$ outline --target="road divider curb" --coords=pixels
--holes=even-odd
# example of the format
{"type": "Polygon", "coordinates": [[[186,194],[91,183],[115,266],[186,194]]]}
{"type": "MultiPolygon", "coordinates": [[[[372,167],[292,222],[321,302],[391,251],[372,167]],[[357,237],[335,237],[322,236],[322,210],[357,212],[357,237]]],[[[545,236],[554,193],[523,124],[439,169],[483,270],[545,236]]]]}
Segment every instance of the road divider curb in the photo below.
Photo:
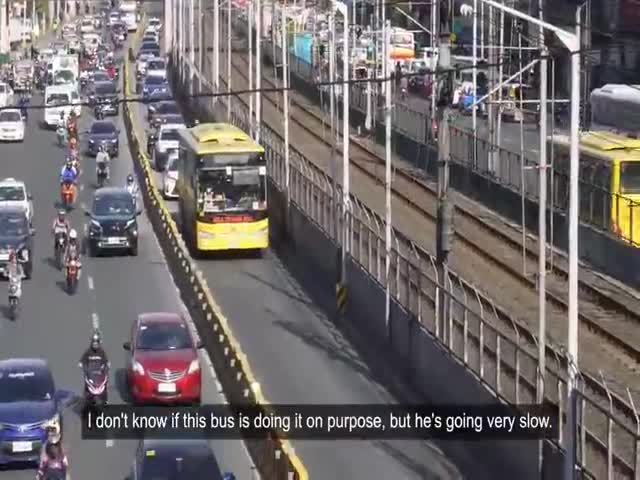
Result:
{"type": "MultiPolygon", "coordinates": [[[[209,354],[231,409],[236,405],[259,405],[268,415],[271,409],[249,364],[248,359],[234,335],[227,320],[210,291],[205,278],[192,258],[175,222],[156,185],[150,160],[134,129],[134,119],[127,100],[122,110],[126,133],[143,201],[150,221],[164,253],[172,276],[180,291],[182,298],[190,312],[197,327],[201,338],[209,354]]],[[[248,439],[244,441],[263,480],[309,480],[308,472],[289,441],[272,432],[263,439],[248,439]]],[[[136,98],[130,93],[129,76],[129,62],[124,62],[124,91],[127,99],[136,98]]],[[[134,52],[129,48],[128,57],[130,61],[135,60],[134,52]]]]}

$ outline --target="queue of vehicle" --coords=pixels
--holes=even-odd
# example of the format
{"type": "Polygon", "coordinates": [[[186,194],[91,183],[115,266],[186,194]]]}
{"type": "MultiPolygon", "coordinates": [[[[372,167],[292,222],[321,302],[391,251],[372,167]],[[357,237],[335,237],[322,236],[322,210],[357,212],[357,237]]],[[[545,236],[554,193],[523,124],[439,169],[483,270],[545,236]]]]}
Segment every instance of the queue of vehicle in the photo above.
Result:
{"type": "MultiPolygon", "coordinates": [[[[23,91],[26,99],[36,86],[42,91],[44,107],[40,123],[46,128],[55,127],[59,148],[55,155],[64,162],[60,172],[60,199],[52,227],[54,268],[61,269],[68,295],[75,295],[82,270],[83,242],[89,257],[115,251],[137,256],[139,241],[138,217],[141,213],[135,179],[130,174],[123,186],[109,184],[109,164],[118,156],[120,131],[115,122],[103,119],[96,110],[87,131],[78,131],[78,122],[85,101],[100,107],[100,115],[119,115],[118,78],[109,67],[115,63],[109,53],[109,42],[121,41],[120,26],[124,24],[129,32],[138,23],[129,3],[101,17],[86,16],[63,27],[62,38],[36,53],[31,71],[26,63],[14,66],[13,85],[0,82],[0,104],[6,107],[18,102],[14,92],[23,91]],[[76,208],[77,194],[81,175],[88,176],[81,167],[83,155],[96,156],[97,188],[93,191],[90,206],[86,209],[87,229],[71,226],[68,212],[76,208]],[[81,239],[77,231],[86,232],[81,239]]],[[[70,460],[64,447],[64,413],[79,396],[57,387],[52,370],[45,359],[25,358],[0,359],[0,465],[31,463],[38,466],[37,478],[41,480],[69,478],[70,460]]],[[[129,357],[126,383],[135,403],[198,404],[201,400],[201,368],[198,351],[203,345],[193,335],[182,313],[157,312],[138,315],[123,346],[129,357]]],[[[23,281],[34,276],[33,198],[24,181],[6,177],[0,184],[0,273],[9,279],[8,300],[12,317],[17,320],[23,281]]],[[[134,455],[131,479],[149,480],[161,474],[174,478],[235,480],[232,474],[222,475],[214,453],[205,440],[142,440],[134,455]]],[[[142,75],[142,90],[159,133],[156,161],[166,163],[165,194],[171,196],[166,186],[176,179],[178,156],[172,136],[176,129],[185,128],[175,104],[155,103],[156,99],[169,99],[171,95],[157,34],[150,65],[142,75]]],[[[109,361],[100,332],[96,330],[78,364],[83,376],[82,398],[87,404],[102,405],[108,402],[109,361]]],[[[24,102],[16,108],[4,109],[0,114],[0,141],[25,141],[29,123],[24,102]]],[[[161,21],[152,18],[148,32],[161,32],[161,21]]]]}

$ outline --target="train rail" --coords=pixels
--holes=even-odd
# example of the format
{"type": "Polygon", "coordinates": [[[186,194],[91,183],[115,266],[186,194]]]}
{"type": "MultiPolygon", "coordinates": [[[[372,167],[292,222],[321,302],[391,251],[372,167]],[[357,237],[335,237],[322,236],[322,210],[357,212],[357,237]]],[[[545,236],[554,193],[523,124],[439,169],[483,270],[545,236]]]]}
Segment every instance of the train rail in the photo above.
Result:
{"type": "MultiPolygon", "coordinates": [[[[582,325],[580,341],[586,362],[581,359],[587,373],[583,374],[585,393],[602,412],[612,411],[617,419],[624,418],[625,434],[636,430],[635,413],[627,401],[624,385],[637,385],[635,376],[640,360],[640,351],[634,347],[638,329],[637,300],[634,293],[586,271],[588,280],[580,280],[580,304],[582,325]],[[602,369],[607,381],[605,385],[597,375],[602,369]]],[[[464,202],[459,202],[456,209],[457,242],[453,256],[456,271],[469,280],[478,279],[478,269],[484,279],[474,283],[495,286],[486,292],[489,297],[504,299],[502,309],[489,302],[483,306],[488,310],[494,308],[495,326],[505,333],[514,325],[513,312],[519,317],[515,322],[528,350],[537,352],[535,335],[537,322],[536,279],[522,274],[522,247],[517,229],[495,225],[495,215],[478,215],[478,211],[467,208],[464,202]],[[508,290],[500,289],[508,284],[508,290]]],[[[417,172],[396,165],[394,169],[393,190],[394,201],[401,203],[414,214],[413,218],[420,218],[422,234],[409,239],[429,251],[434,249],[428,243],[435,225],[436,195],[428,180],[417,172]]],[[[323,133],[327,128],[323,114],[298,94],[292,92],[289,113],[290,126],[297,128],[292,136],[293,150],[302,149],[310,142],[316,143],[307,157],[321,172],[326,172],[331,144],[323,133]]],[[[552,336],[556,339],[565,337],[567,305],[562,293],[566,292],[567,274],[562,260],[553,264],[548,276],[548,322],[552,336]]],[[[352,136],[350,151],[351,166],[381,192],[380,186],[384,184],[384,162],[374,146],[367,145],[352,136]]],[[[235,51],[232,60],[232,84],[234,89],[246,88],[248,60],[245,55],[235,51]]],[[[263,92],[262,97],[272,111],[269,126],[276,130],[281,126],[282,103],[280,94],[263,92]]],[[[609,426],[605,420],[599,420],[589,427],[597,431],[591,441],[591,447],[602,451],[609,426]]],[[[563,376],[566,365],[557,361],[560,349],[549,346],[548,351],[548,364],[557,364],[559,376],[563,376]]],[[[526,257],[529,262],[537,263],[536,240],[527,237],[526,257]]],[[[623,461],[629,465],[635,453],[624,447],[623,461]]],[[[374,198],[366,198],[373,213],[382,213],[374,198]]],[[[262,79],[264,88],[278,87],[266,74],[262,79]]],[[[517,367],[502,374],[518,376],[517,367]]],[[[249,95],[240,95],[240,100],[247,106],[249,95]]],[[[530,394],[535,392],[535,384],[526,385],[530,394]]],[[[352,170],[352,185],[359,180],[352,170]]],[[[521,369],[536,367],[522,365],[521,369]]],[[[469,288],[461,283],[459,288],[469,288]]],[[[466,294],[475,295],[470,289],[466,294]]],[[[496,355],[495,349],[488,354],[496,355]]]]}

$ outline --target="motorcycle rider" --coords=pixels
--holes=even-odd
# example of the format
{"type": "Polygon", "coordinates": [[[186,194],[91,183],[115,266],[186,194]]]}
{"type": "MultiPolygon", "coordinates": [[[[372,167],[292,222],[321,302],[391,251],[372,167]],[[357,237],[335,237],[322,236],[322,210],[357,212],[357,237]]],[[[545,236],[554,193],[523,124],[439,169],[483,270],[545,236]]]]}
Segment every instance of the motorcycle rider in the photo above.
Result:
{"type": "Polygon", "coordinates": [[[101,167],[105,168],[106,174],[106,179],[109,180],[110,178],[110,157],[104,146],[100,144],[98,152],[96,156],[96,176],[101,167]]]}
{"type": "Polygon", "coordinates": [[[81,261],[80,254],[80,250],[77,231],[75,229],[71,229],[69,233],[65,255],[65,259],[64,263],[67,267],[72,259],[76,261],[78,273],[78,279],[80,279],[82,266],[81,261]]]}
{"type": "Polygon", "coordinates": [[[9,253],[9,258],[6,273],[9,280],[10,284],[20,284],[24,275],[24,271],[22,265],[18,260],[17,253],[15,249],[11,249],[9,253]]]}
{"type": "MultiPolygon", "coordinates": [[[[59,210],[53,222],[52,227],[52,233],[55,241],[55,236],[58,234],[63,234],[66,238],[71,230],[71,226],[69,221],[64,210],[59,210]]],[[[54,245],[54,249],[57,247],[54,245]]]]}
{"type": "Polygon", "coordinates": [[[37,480],[43,480],[50,468],[58,469],[63,471],[66,473],[69,465],[67,456],[62,446],[61,440],[61,436],[58,429],[50,429],[48,432],[48,439],[42,450],[42,454],[37,474],[37,480]]]}
{"type": "Polygon", "coordinates": [[[66,163],[61,170],[60,179],[61,183],[75,183],[77,179],[79,173],[77,167],[73,163],[72,159],[67,159],[66,163]]]}
{"type": "Polygon", "coordinates": [[[139,193],[139,187],[137,183],[134,178],[133,174],[129,174],[127,177],[126,182],[126,188],[128,192],[132,195],[134,202],[134,204],[137,204],[137,200],[139,193]]]}
{"type": "Polygon", "coordinates": [[[81,366],[84,368],[91,362],[99,362],[103,365],[109,366],[110,364],[108,357],[105,350],[103,349],[100,334],[97,330],[93,333],[90,344],[86,351],[83,354],[80,361],[81,366]]]}

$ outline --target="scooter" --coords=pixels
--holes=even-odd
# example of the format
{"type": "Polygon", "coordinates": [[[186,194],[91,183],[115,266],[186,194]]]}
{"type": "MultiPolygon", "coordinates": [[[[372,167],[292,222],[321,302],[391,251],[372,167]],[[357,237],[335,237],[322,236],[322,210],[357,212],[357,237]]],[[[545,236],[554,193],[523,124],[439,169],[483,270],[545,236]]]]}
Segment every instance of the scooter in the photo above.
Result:
{"type": "Polygon", "coordinates": [[[101,162],[97,166],[97,189],[102,188],[107,180],[108,176],[108,168],[106,164],[101,162]]]}
{"type": "Polygon", "coordinates": [[[102,105],[99,104],[94,107],[94,115],[97,120],[103,120],[104,118],[104,111],[102,105]]]}
{"type": "Polygon", "coordinates": [[[63,264],[63,259],[64,253],[66,249],[66,240],[67,242],[66,234],[62,232],[56,233],[54,239],[55,245],[54,250],[55,248],[54,254],[56,267],[60,270],[62,270],[63,264]]]}
{"type": "Polygon", "coordinates": [[[8,291],[9,315],[10,319],[14,320],[17,318],[20,305],[21,291],[21,280],[15,281],[10,281],[8,291]]]}
{"type": "Polygon", "coordinates": [[[77,290],[78,280],[78,272],[79,266],[77,260],[73,259],[68,262],[67,268],[66,281],[67,291],[69,295],[75,294],[77,290]]]}
{"type": "Polygon", "coordinates": [[[66,127],[62,126],[58,126],[56,131],[58,143],[58,146],[61,147],[65,146],[67,143],[67,131],[66,127]]]}
{"type": "Polygon", "coordinates": [[[97,365],[97,362],[93,362],[86,365],[81,364],[84,374],[84,382],[85,386],[84,391],[85,401],[87,405],[96,406],[103,406],[107,404],[108,398],[107,392],[108,378],[108,365],[104,364],[97,365]]]}
{"type": "Polygon", "coordinates": [[[63,183],[62,187],[61,196],[63,208],[68,211],[72,209],[75,197],[75,186],[71,183],[63,183]]]}

